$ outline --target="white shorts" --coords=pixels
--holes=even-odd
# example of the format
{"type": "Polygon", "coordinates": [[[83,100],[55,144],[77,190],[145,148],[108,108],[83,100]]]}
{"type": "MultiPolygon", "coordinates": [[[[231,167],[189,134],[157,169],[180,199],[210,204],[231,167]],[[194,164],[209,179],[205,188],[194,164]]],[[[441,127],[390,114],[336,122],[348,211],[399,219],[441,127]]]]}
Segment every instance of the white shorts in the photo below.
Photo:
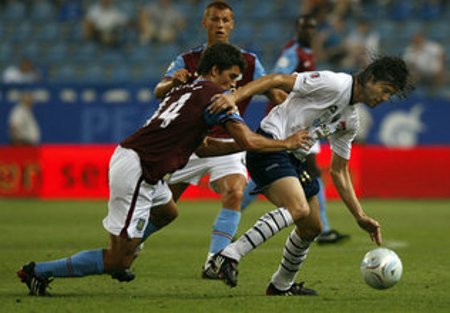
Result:
{"type": "Polygon", "coordinates": [[[139,158],[135,151],[118,146],[115,150],[110,162],[109,169],[109,178],[110,196],[108,206],[108,213],[103,222],[104,228],[113,235],[127,236],[129,238],[142,238],[150,215],[151,207],[166,204],[171,200],[172,194],[168,186],[165,182],[161,181],[154,185],[150,185],[143,180],[142,171],[139,158]]]}
{"type": "Polygon", "coordinates": [[[186,183],[194,185],[198,185],[201,178],[207,174],[210,174],[209,181],[210,187],[217,192],[214,183],[217,179],[233,174],[239,174],[247,178],[247,170],[245,166],[245,152],[238,153],[224,156],[200,158],[194,154],[192,154],[186,166],[172,174],[168,182],[169,184],[186,183]]]}

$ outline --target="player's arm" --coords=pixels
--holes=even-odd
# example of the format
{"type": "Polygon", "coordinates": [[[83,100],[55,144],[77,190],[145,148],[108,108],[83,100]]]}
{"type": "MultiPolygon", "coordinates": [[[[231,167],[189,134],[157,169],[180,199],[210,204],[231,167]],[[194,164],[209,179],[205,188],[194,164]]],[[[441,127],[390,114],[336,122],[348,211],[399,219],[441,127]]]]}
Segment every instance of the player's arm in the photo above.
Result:
{"type": "Polygon", "coordinates": [[[313,143],[313,142],[309,136],[309,132],[305,130],[300,131],[283,140],[275,140],[260,135],[254,132],[242,121],[230,119],[225,125],[226,130],[230,133],[234,140],[229,142],[224,142],[207,137],[199,148],[194,152],[200,157],[208,157],[217,156],[235,153],[243,151],[268,152],[291,150],[301,148],[309,150],[313,143]]]}
{"type": "Polygon", "coordinates": [[[270,152],[290,150],[294,150],[300,148],[305,148],[309,150],[313,143],[314,143],[310,137],[308,131],[304,130],[295,133],[283,140],[275,140],[260,135],[254,132],[243,122],[230,121],[225,124],[225,127],[228,132],[233,138],[242,150],[260,152],[270,152]]]}
{"type": "Polygon", "coordinates": [[[350,174],[348,164],[348,160],[338,155],[337,153],[333,152],[332,156],[330,173],[333,182],[340,196],[347,207],[355,218],[361,228],[367,231],[370,235],[373,241],[375,241],[377,245],[381,245],[382,241],[380,225],[377,221],[366,215],[355,193],[350,174]]]}
{"type": "Polygon", "coordinates": [[[203,142],[201,146],[194,152],[199,157],[209,157],[220,156],[224,155],[231,154],[243,151],[239,144],[234,141],[223,141],[215,139],[211,137],[206,137],[203,142]]]}
{"type": "Polygon", "coordinates": [[[160,99],[164,98],[167,93],[173,88],[180,85],[185,83],[190,79],[191,75],[188,70],[183,68],[178,70],[174,73],[173,77],[166,77],[161,80],[156,86],[154,90],[154,93],[156,97],[160,99]]]}
{"type": "Polygon", "coordinates": [[[292,91],[297,77],[296,75],[276,74],[270,74],[265,76],[251,82],[238,89],[234,92],[230,94],[223,94],[217,95],[213,97],[214,101],[212,105],[208,108],[211,113],[216,113],[222,111],[224,107],[228,107],[232,103],[237,103],[247,98],[255,95],[264,93],[271,89],[275,88],[279,88],[287,92],[292,91]]]}
{"type": "Polygon", "coordinates": [[[280,89],[276,88],[272,89],[271,89],[265,93],[264,93],[267,98],[273,103],[277,105],[280,104],[287,98],[288,94],[288,93],[280,89]]]}

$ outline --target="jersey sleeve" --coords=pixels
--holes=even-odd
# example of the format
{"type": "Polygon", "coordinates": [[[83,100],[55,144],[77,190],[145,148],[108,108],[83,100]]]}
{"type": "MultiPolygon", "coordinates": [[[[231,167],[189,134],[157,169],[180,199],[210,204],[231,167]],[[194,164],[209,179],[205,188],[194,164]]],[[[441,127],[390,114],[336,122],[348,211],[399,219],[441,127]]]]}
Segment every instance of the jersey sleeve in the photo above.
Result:
{"type": "Polygon", "coordinates": [[[185,63],[183,58],[182,55],[178,55],[174,61],[173,60],[166,71],[165,76],[165,77],[169,77],[172,78],[175,72],[181,69],[185,68],[185,63]]]}
{"type": "Polygon", "coordinates": [[[294,46],[285,50],[284,50],[276,62],[274,69],[273,68],[272,73],[277,74],[289,74],[294,72],[297,66],[298,60],[297,54],[296,53],[295,48],[294,46]]]}
{"type": "Polygon", "coordinates": [[[208,126],[220,125],[224,125],[226,122],[231,121],[240,122],[244,123],[243,119],[239,113],[235,113],[229,114],[228,115],[226,111],[221,112],[217,114],[211,114],[206,110],[205,109],[204,117],[206,122],[208,126]]]}
{"type": "Polygon", "coordinates": [[[345,159],[349,160],[351,155],[351,151],[352,143],[357,134],[357,130],[359,126],[359,119],[356,110],[354,110],[347,120],[346,125],[347,129],[345,131],[337,132],[329,136],[329,140],[332,151],[340,156],[345,159]]]}
{"type": "Polygon", "coordinates": [[[262,64],[257,56],[255,54],[255,68],[253,78],[255,80],[266,75],[266,72],[262,64]]]}
{"type": "Polygon", "coordinates": [[[328,71],[317,71],[313,72],[294,73],[297,77],[292,91],[304,95],[308,95],[313,94],[317,100],[332,99],[340,92],[341,85],[338,76],[328,71]]]}

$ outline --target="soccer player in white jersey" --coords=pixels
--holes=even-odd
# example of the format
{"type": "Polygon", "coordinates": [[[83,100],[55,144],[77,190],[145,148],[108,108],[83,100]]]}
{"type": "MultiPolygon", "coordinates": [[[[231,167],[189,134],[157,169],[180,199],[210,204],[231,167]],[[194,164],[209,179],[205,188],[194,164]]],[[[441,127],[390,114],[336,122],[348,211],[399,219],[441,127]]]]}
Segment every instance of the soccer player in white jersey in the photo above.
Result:
{"type": "MultiPolygon", "coordinates": [[[[331,166],[331,177],[340,196],[360,227],[369,233],[372,240],[379,246],[382,242],[381,229],[378,221],[366,215],[355,194],[348,167],[352,142],[359,124],[357,111],[354,104],[361,102],[372,108],[394,96],[405,97],[412,88],[409,71],[404,61],[395,57],[380,57],[355,76],[327,71],[296,73],[292,75],[274,74],[261,78],[242,87],[233,94],[219,97],[216,101],[224,105],[235,102],[270,88],[281,88],[290,93],[282,104],[274,108],[260,124],[259,133],[271,138],[282,139],[300,129],[307,129],[314,140],[327,137],[332,149],[331,166]]],[[[317,295],[316,291],[294,282],[299,270],[307,255],[310,245],[322,229],[317,196],[319,186],[316,179],[311,179],[305,171],[305,155],[309,152],[301,149],[293,152],[263,153],[247,153],[247,167],[260,192],[264,194],[277,208],[261,217],[245,234],[213,257],[210,268],[216,272],[230,287],[237,286],[237,263],[247,254],[281,230],[295,224],[296,226],[287,239],[279,268],[273,275],[266,291],[266,295],[317,295]]]]}

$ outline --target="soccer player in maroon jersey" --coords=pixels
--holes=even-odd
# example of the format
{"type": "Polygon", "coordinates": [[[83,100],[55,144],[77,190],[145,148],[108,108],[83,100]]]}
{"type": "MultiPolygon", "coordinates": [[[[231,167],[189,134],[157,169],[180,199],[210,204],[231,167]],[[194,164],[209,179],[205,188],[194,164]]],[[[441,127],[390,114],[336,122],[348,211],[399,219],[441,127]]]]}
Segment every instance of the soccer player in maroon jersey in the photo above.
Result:
{"type": "MultiPolygon", "coordinates": [[[[208,255],[205,263],[205,267],[210,257],[228,244],[236,233],[240,219],[241,200],[247,181],[247,171],[243,161],[245,153],[240,153],[231,155],[211,158],[199,158],[193,154],[186,166],[173,174],[169,182],[175,201],[179,199],[185,190],[191,185],[197,185],[203,176],[209,175],[210,187],[221,196],[222,207],[214,223],[208,255]]],[[[185,53],[180,54],[170,65],[163,79],[155,88],[155,96],[161,97],[174,87],[184,83],[197,76],[197,70],[198,62],[205,48],[217,42],[229,42],[230,34],[235,25],[232,7],[222,1],[213,1],[207,5],[202,21],[202,26],[207,34],[207,42],[185,53]]],[[[238,88],[266,74],[264,69],[256,54],[241,50],[248,64],[237,83],[238,88]]],[[[160,212],[155,209],[154,216],[155,224],[149,226],[148,233],[153,232],[164,226],[170,220],[176,216],[177,212],[160,212]]],[[[230,136],[223,127],[217,126],[210,131],[209,136],[225,141],[231,140],[230,136]]],[[[286,95],[283,91],[271,89],[266,93],[267,97],[276,103],[281,103],[286,95]]],[[[243,116],[251,100],[250,98],[238,103],[239,112],[243,116]]],[[[205,276],[204,268],[201,276],[205,278],[215,278],[205,276]]]]}
{"type": "MultiPolygon", "coordinates": [[[[275,74],[287,74],[314,71],[316,68],[314,54],[312,48],[317,22],[312,15],[306,14],[299,16],[296,20],[296,38],[289,40],[283,48],[272,72],[275,74]]],[[[317,176],[320,187],[318,198],[320,206],[320,214],[323,227],[322,233],[316,238],[316,242],[320,244],[327,244],[336,243],[349,237],[349,235],[342,234],[335,230],[330,228],[326,211],[326,201],[324,187],[323,183],[320,177],[321,173],[316,160],[316,154],[320,153],[320,144],[317,142],[306,157],[307,167],[307,171],[313,178],[317,176]]],[[[256,186],[252,179],[247,184],[244,194],[241,207],[241,212],[258,196],[252,193],[256,186]]],[[[276,104],[270,102],[267,106],[266,111],[266,115],[276,104]]]]}
{"type": "Polygon", "coordinates": [[[213,95],[221,93],[235,86],[235,82],[245,67],[245,60],[238,48],[228,44],[219,43],[205,50],[198,68],[199,78],[189,83],[173,89],[168,93],[159,108],[143,127],[120,143],[110,160],[109,175],[110,197],[108,205],[108,214],[102,222],[110,237],[108,248],[83,251],[68,257],[51,261],[25,264],[17,273],[22,282],[27,285],[30,295],[47,296],[47,288],[53,277],[78,277],[122,271],[130,267],[133,261],[136,248],[147,238],[145,232],[150,216],[150,211],[155,207],[170,210],[178,210],[164,177],[187,164],[190,155],[200,147],[199,153],[203,155],[215,155],[239,151],[244,149],[264,152],[288,150],[310,146],[309,132],[301,131],[284,140],[272,140],[252,132],[243,121],[239,114],[230,112],[235,106],[220,107],[220,114],[211,114],[208,109],[213,95]],[[225,143],[221,143],[212,139],[204,141],[210,127],[222,124],[236,141],[225,143]]]}

